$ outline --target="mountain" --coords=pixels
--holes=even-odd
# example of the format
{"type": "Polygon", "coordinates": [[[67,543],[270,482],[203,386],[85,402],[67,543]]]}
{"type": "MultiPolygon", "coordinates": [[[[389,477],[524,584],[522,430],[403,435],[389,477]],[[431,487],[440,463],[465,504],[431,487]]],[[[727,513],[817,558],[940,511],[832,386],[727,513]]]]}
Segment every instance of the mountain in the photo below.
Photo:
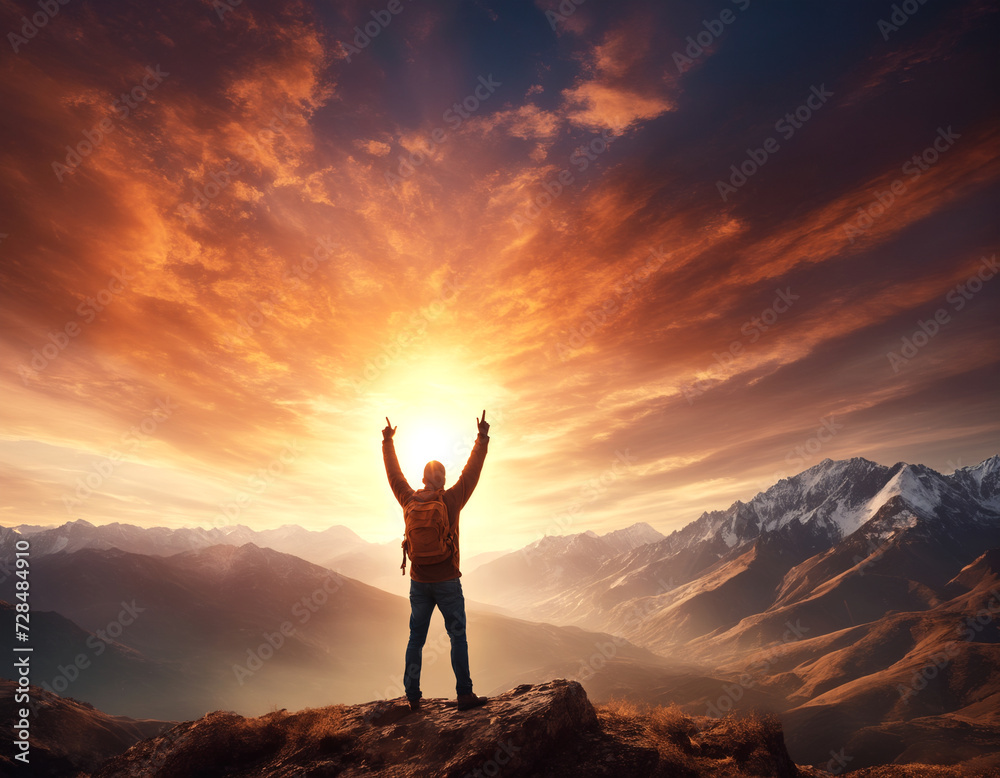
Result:
{"type": "MultiPolygon", "coordinates": [[[[677,644],[734,623],[770,605],[771,591],[793,568],[851,538],[838,562],[868,558],[877,549],[887,549],[895,536],[913,524],[912,536],[960,531],[965,539],[955,551],[964,564],[995,543],[988,540],[1000,525],[1000,456],[945,476],[923,466],[898,463],[890,468],[859,458],[836,462],[828,459],[795,476],[782,480],[746,503],[738,501],[724,511],[708,512],[668,537],[608,559],[582,580],[557,592],[524,590],[525,608],[536,618],[597,629],[614,629],[637,606],[650,613],[673,609],[677,618],[662,624],[664,634],[677,625],[677,644]]],[[[955,561],[940,563],[946,556],[938,554],[936,583],[942,583],[955,573],[955,561]]],[[[812,587],[815,575],[802,581],[812,587]]]]}
{"type": "Polygon", "coordinates": [[[551,778],[626,775],[641,778],[670,775],[791,778],[800,774],[784,747],[780,728],[772,720],[760,719],[695,722],[672,711],[657,709],[642,713],[613,706],[595,710],[579,683],[556,680],[536,685],[521,685],[492,698],[486,707],[460,713],[445,700],[426,700],[422,709],[413,713],[400,701],[329,707],[292,713],[281,710],[252,720],[220,711],[136,745],[102,767],[93,778],[131,778],[135,776],[220,775],[239,777],[314,775],[458,777],[508,775],[551,778]]]}
{"type": "MultiPolygon", "coordinates": [[[[855,753],[857,767],[872,766],[893,758],[898,761],[929,761],[946,764],[977,758],[980,766],[1000,770],[1000,628],[995,617],[1000,613],[1000,548],[982,554],[941,587],[926,609],[886,613],[865,623],[835,631],[789,646],[782,659],[793,673],[782,679],[792,707],[783,715],[798,756],[808,761],[823,755],[826,742],[833,737],[855,753]]],[[[761,680],[764,688],[778,682],[777,676],[761,680]]],[[[887,564],[880,559],[872,565],[887,564]]]]}
{"type": "Polygon", "coordinates": [[[380,588],[390,589],[398,583],[399,541],[378,544],[367,542],[347,527],[336,525],[321,531],[307,530],[297,525],[285,525],[278,528],[258,531],[242,525],[205,529],[199,527],[171,528],[161,527],[145,528],[127,524],[115,523],[98,526],[84,520],[75,520],[58,527],[23,525],[11,528],[0,527],[0,557],[13,556],[14,544],[23,537],[30,537],[32,557],[38,557],[63,551],[72,552],[88,548],[113,549],[154,556],[165,556],[222,545],[238,546],[250,543],[293,555],[380,588]]]}
{"type": "MultiPolygon", "coordinates": [[[[14,527],[0,527],[0,558],[13,556],[14,545],[20,538],[31,537],[31,555],[36,557],[64,551],[72,552],[86,548],[113,549],[155,556],[166,556],[222,544],[237,546],[250,543],[293,555],[376,587],[391,591],[399,588],[400,540],[369,544],[346,526],[336,525],[321,531],[308,530],[292,524],[273,529],[257,531],[243,525],[206,529],[197,527],[173,528],[159,527],[147,528],[118,523],[95,525],[84,520],[76,520],[57,527],[22,524],[14,527]]],[[[463,570],[471,571],[507,552],[487,552],[462,560],[463,570]]],[[[611,535],[628,533],[631,528],[611,535]]]]}
{"type": "MultiPolygon", "coordinates": [[[[175,723],[151,720],[137,720],[105,714],[86,703],[60,697],[35,686],[29,686],[29,693],[33,704],[29,718],[30,734],[29,768],[12,757],[19,749],[6,747],[0,757],[0,774],[16,776],[29,774],[36,777],[88,774],[110,758],[123,752],[139,741],[156,736],[175,723]]],[[[0,719],[6,732],[14,732],[15,724],[19,723],[22,702],[15,699],[15,682],[7,679],[0,679],[0,719]]]]}
{"type": "MultiPolygon", "coordinates": [[[[239,547],[221,545],[164,558],[96,548],[33,558],[31,604],[35,618],[52,622],[51,641],[40,631],[35,660],[40,677],[56,689],[117,714],[168,719],[190,718],[218,708],[256,713],[278,704],[299,707],[401,695],[402,654],[408,638],[408,601],[289,555],[247,544],[239,547]],[[82,654],[88,665],[61,689],[52,680],[82,654]]],[[[482,693],[555,676],[580,677],[595,696],[603,699],[632,687],[662,690],[683,679],[703,678],[695,668],[662,658],[611,635],[514,619],[469,607],[468,620],[471,665],[477,690],[482,693]]],[[[430,694],[452,694],[455,682],[449,662],[450,644],[439,619],[433,621],[424,652],[424,692],[430,694]]]]}
{"type": "Polygon", "coordinates": [[[608,559],[663,539],[663,535],[644,522],[629,527],[602,535],[590,531],[566,536],[547,536],[515,552],[506,554],[463,575],[463,583],[470,597],[475,600],[499,606],[509,611],[534,617],[533,604],[578,584],[592,574],[595,569],[608,559]]]}
{"type": "Polygon", "coordinates": [[[798,762],[819,763],[829,752],[831,738],[856,750],[854,768],[897,760],[958,761],[989,758],[1000,738],[995,712],[1000,704],[1000,639],[992,620],[1000,604],[993,567],[1000,544],[1000,513],[997,509],[1000,457],[945,475],[920,465],[883,466],[866,460],[826,461],[726,510],[708,513],[666,538],[607,559],[582,580],[556,593],[525,591],[526,609],[536,618],[611,632],[668,658],[686,657],[729,677],[718,684],[689,683],[670,689],[671,698],[690,711],[720,715],[727,710],[755,706],[780,712],[786,719],[789,749],[798,762]],[[988,617],[991,624],[958,640],[955,626],[988,617]],[[904,690],[927,682],[927,690],[900,701],[904,690]],[[942,734],[936,746],[927,739],[936,726],[942,734]]]}
{"type": "MultiPolygon", "coordinates": [[[[164,688],[198,684],[199,676],[187,674],[178,662],[151,658],[140,651],[123,644],[107,633],[110,623],[112,632],[117,632],[116,622],[106,622],[94,632],[86,630],[60,614],[34,607],[30,613],[31,681],[47,691],[88,701],[102,707],[108,702],[115,702],[109,709],[133,711],[139,719],[148,716],[167,718],[160,711],[142,712],[143,708],[164,688]]],[[[0,600],[0,650],[13,657],[12,650],[17,644],[14,638],[15,609],[11,603],[0,600]]]]}
{"type": "Polygon", "coordinates": [[[320,561],[313,559],[308,560],[344,575],[384,590],[404,594],[408,592],[408,578],[401,575],[400,566],[402,557],[400,539],[379,544],[372,543],[345,553],[338,553],[320,561]]]}
{"type": "MultiPolygon", "coordinates": [[[[487,694],[560,676],[579,680],[594,700],[621,698],[656,704],[675,703],[690,715],[718,719],[729,711],[756,708],[782,715],[789,752],[796,762],[823,767],[838,753],[863,775],[946,774],[888,771],[887,762],[953,765],[974,775],[1000,769],[1000,496],[1000,456],[945,476],[921,465],[881,465],[863,459],[827,460],[723,511],[710,512],[665,538],[644,524],[604,536],[588,533],[542,540],[492,561],[462,578],[468,598],[495,602],[508,613],[469,607],[469,634],[476,691],[487,694]],[[509,616],[511,612],[549,622],[540,624],[509,616]]],[[[130,699],[124,687],[81,697],[117,713],[178,719],[221,707],[249,715],[281,704],[291,708],[399,697],[400,653],[406,641],[407,600],[286,554],[248,544],[214,546],[164,557],[85,548],[32,558],[32,603],[42,628],[84,641],[108,632],[126,606],[143,609],[108,645],[107,658],[126,675],[136,663],[148,663],[154,683],[130,699]]],[[[451,695],[447,637],[436,620],[425,649],[426,695],[451,695]]],[[[81,675],[66,693],[76,695],[91,683],[81,675]]],[[[406,591],[393,558],[394,590],[406,591]]],[[[642,726],[634,721],[621,729],[632,737],[642,726]]],[[[68,660],[38,657],[57,669],[68,660]]],[[[92,679],[105,672],[94,662],[92,679]]]]}
{"type": "Polygon", "coordinates": [[[205,548],[215,545],[241,545],[250,543],[309,559],[329,559],[370,545],[347,527],[338,525],[319,531],[308,530],[296,525],[284,525],[278,528],[257,531],[243,525],[231,525],[206,529],[195,527],[172,528],[160,527],[145,528],[117,522],[98,526],[84,520],[75,520],[58,527],[39,527],[27,525],[11,528],[0,527],[0,552],[8,553],[14,542],[22,535],[31,537],[31,552],[34,557],[65,551],[71,552],[87,548],[107,549],[114,548],[134,553],[161,556],[205,548]]]}

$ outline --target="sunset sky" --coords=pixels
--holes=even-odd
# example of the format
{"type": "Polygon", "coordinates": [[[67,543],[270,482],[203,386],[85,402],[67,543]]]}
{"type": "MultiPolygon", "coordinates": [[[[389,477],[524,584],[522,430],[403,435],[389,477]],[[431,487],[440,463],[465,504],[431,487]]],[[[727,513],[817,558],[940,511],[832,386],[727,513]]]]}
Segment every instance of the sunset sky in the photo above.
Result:
{"type": "Polygon", "coordinates": [[[121,521],[147,526],[349,526],[366,539],[384,541],[401,535],[401,513],[386,484],[379,440],[388,415],[412,485],[430,457],[445,461],[451,485],[466,460],[482,409],[493,426],[482,480],[462,519],[465,553],[520,546],[546,533],[607,531],[645,520],[664,533],[830,457],[917,462],[948,472],[1000,452],[1000,218],[998,12],[988,1],[910,3],[912,18],[894,14],[890,2],[568,2],[382,2],[26,3],[0,2],[0,171],[1,514],[4,525],[121,521]]]}

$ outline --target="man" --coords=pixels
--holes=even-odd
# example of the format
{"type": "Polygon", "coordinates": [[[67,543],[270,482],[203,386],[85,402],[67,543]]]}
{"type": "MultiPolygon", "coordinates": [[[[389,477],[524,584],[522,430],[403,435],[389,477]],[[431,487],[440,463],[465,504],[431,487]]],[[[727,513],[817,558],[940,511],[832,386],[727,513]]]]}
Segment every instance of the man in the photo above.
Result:
{"type": "Polygon", "coordinates": [[[477,416],[478,435],[469,459],[458,480],[450,489],[444,490],[445,466],[436,460],[426,463],[423,476],[424,489],[416,491],[410,487],[401,470],[394,448],[393,437],[396,430],[386,417],[387,425],[383,431],[383,455],[388,480],[394,495],[405,511],[411,501],[443,500],[447,513],[450,543],[444,561],[418,561],[411,556],[411,564],[409,641],[405,653],[404,688],[411,709],[418,710],[421,703],[420,678],[423,648],[434,607],[441,611],[451,643],[451,661],[456,680],[457,706],[460,711],[486,704],[487,699],[474,695],[469,665],[464,598],[460,581],[459,524],[460,512],[469,499],[478,482],[487,451],[489,439],[484,409],[481,421],[477,416]]]}

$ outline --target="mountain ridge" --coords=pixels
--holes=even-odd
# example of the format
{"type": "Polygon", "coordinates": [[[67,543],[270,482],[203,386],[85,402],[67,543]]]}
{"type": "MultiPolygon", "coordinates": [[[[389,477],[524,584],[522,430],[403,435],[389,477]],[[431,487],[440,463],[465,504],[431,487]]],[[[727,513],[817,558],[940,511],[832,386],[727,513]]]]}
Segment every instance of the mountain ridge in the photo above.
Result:
{"type": "MultiPolygon", "coordinates": [[[[993,508],[1000,498],[1000,454],[946,477],[927,467],[898,462],[889,468],[860,457],[836,461],[827,459],[796,475],[782,479],[747,502],[737,501],[724,511],[709,511],[658,541],[647,543],[615,556],[591,560],[592,571],[571,590],[554,592],[530,577],[531,569],[522,569],[512,585],[500,579],[476,590],[480,600],[500,605],[512,598],[533,617],[595,628],[604,622],[586,614],[606,613],[629,598],[662,594],[666,584],[673,588],[695,579],[726,558],[735,558],[761,537],[784,538],[802,559],[826,551],[870,524],[876,518],[881,537],[869,536],[878,548],[914,517],[926,523],[961,515],[971,525],[1000,526],[1000,508],[993,508]],[[566,619],[565,614],[582,614],[566,619]]],[[[508,556],[530,560],[529,546],[508,556]]],[[[483,572],[482,568],[471,576],[473,581],[483,572]]]]}

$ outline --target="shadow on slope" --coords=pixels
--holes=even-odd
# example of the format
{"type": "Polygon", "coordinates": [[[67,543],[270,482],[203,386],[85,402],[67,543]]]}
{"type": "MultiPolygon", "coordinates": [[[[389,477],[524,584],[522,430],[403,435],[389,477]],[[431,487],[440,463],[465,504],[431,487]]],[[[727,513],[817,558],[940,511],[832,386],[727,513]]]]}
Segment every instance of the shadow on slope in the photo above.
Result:
{"type": "MultiPolygon", "coordinates": [[[[0,757],[0,774],[15,776],[69,776],[92,771],[111,757],[121,753],[140,740],[155,736],[174,723],[152,720],[136,720],[120,716],[111,716],[96,709],[90,704],[60,697],[31,685],[29,714],[30,747],[28,765],[12,757],[19,749],[6,747],[0,757]]],[[[14,725],[20,721],[20,712],[25,706],[15,701],[15,681],[0,678],[0,720],[6,733],[15,733],[14,725]]]]}

